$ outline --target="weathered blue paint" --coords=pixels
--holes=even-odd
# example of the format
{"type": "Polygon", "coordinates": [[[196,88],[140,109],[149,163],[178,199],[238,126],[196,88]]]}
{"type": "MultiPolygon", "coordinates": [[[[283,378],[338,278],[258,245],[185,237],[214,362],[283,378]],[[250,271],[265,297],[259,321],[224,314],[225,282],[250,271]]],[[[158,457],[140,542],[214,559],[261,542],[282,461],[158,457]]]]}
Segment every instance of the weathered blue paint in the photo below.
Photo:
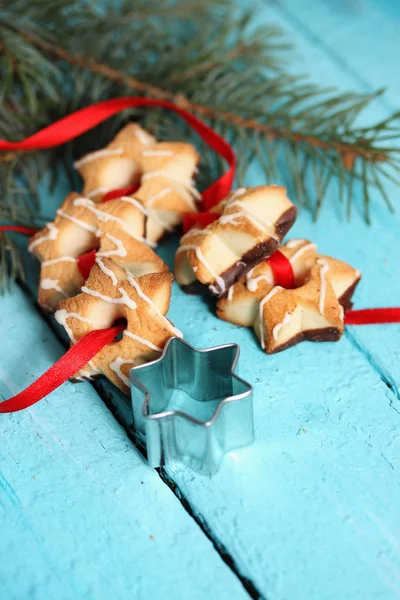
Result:
{"type": "MultiPolygon", "coordinates": [[[[154,470],[149,469],[89,383],[75,385],[68,383],[39,404],[27,411],[13,415],[2,415],[0,421],[0,594],[1,600],[96,599],[138,599],[166,597],[201,599],[213,593],[226,600],[247,598],[241,583],[224,563],[207,538],[154,470]]],[[[52,364],[64,351],[27,298],[17,289],[13,296],[1,299],[0,326],[2,341],[0,348],[0,398],[6,398],[27,385],[52,364]]]]}
{"type": "MultiPolygon", "coordinates": [[[[271,600],[393,600],[400,596],[400,481],[399,325],[350,328],[340,344],[303,344],[273,357],[263,356],[251,332],[217,320],[204,300],[186,296],[175,286],[170,316],[183,331],[188,342],[199,347],[237,341],[242,349],[239,373],[255,385],[256,445],[228,456],[218,475],[210,480],[178,466],[168,469],[167,476],[214,541],[225,548],[240,575],[248,578],[259,593],[271,600]]],[[[0,597],[24,599],[53,597],[80,598],[124,597],[179,598],[244,596],[241,584],[222,562],[196,524],[154,472],[146,468],[90,385],[66,386],[47,401],[20,416],[0,418],[0,494],[1,536],[0,597]],[[22,571],[15,559],[22,554],[26,568],[22,571]]],[[[379,119],[398,103],[399,84],[397,31],[400,14],[398,4],[376,0],[280,2],[260,4],[260,22],[267,18],[279,22],[297,41],[299,59],[292,69],[310,73],[318,82],[366,92],[386,83],[391,90],[386,100],[378,100],[368,116],[379,119]]],[[[400,211],[393,217],[380,205],[373,208],[373,226],[367,227],[359,216],[360,190],[355,190],[355,213],[352,222],[347,224],[333,188],[317,225],[304,211],[292,233],[316,240],[321,251],[353,263],[364,275],[355,297],[358,308],[399,304],[400,211]]],[[[0,335],[9,334],[14,341],[0,345],[1,390],[5,396],[21,388],[59,355],[61,350],[26,298],[19,294],[1,301],[0,335]],[[30,361],[19,376],[13,368],[25,358],[30,361]],[[14,318],[10,303],[20,312],[14,318]]],[[[63,197],[60,193],[55,198],[42,197],[46,213],[51,213],[63,197]]],[[[248,175],[248,184],[262,183],[262,176],[255,166],[248,175]]],[[[165,244],[161,252],[171,263],[174,239],[165,244]]],[[[386,186],[394,204],[399,205],[400,190],[386,186]]],[[[114,404],[122,404],[116,394],[114,404]]]]}

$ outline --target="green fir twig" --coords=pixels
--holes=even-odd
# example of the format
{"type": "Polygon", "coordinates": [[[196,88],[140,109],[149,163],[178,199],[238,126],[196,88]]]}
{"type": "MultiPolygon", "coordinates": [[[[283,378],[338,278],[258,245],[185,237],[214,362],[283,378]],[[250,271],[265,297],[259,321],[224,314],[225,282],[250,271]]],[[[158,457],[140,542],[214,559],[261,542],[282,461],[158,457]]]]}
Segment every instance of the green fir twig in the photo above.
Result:
{"type": "MultiPolygon", "coordinates": [[[[100,4],[84,0],[15,0],[8,2],[0,1],[0,138],[18,140],[74,110],[103,99],[131,93],[167,99],[201,117],[234,144],[241,166],[237,175],[242,179],[249,164],[256,159],[269,182],[278,182],[279,163],[283,161],[294,199],[318,216],[330,187],[335,181],[338,185],[338,199],[351,211],[353,185],[361,183],[365,219],[369,221],[371,202],[379,195],[392,210],[384,185],[387,179],[400,183],[400,150],[391,144],[400,135],[399,112],[371,126],[360,126],[364,112],[382,91],[371,94],[344,93],[314,85],[304,76],[294,76],[286,71],[291,45],[280,29],[272,24],[258,26],[254,11],[239,11],[233,0],[122,0],[117,4],[112,0],[100,4]]],[[[163,139],[184,139],[192,134],[174,116],[159,110],[148,112],[138,110],[124,112],[71,143],[52,152],[0,153],[0,221],[33,225],[37,220],[37,188],[44,172],[56,172],[56,165],[64,165],[73,185],[77,181],[71,163],[81,155],[106,144],[124,122],[134,117],[163,139]]],[[[0,281],[5,271],[18,275],[19,261],[16,247],[3,237],[0,246],[0,281]]],[[[222,171],[220,162],[203,148],[201,186],[222,171]]]]}

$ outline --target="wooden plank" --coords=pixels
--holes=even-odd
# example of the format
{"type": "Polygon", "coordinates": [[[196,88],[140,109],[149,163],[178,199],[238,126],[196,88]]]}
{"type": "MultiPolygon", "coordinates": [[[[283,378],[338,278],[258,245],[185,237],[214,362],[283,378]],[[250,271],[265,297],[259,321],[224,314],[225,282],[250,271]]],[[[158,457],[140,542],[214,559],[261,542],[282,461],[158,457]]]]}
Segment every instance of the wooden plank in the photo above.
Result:
{"type": "MultiPolygon", "coordinates": [[[[191,598],[248,598],[241,583],[222,560],[202,531],[154,470],[148,468],[89,383],[75,385],[67,383],[41,403],[24,412],[13,415],[1,415],[0,424],[0,595],[3,600],[92,598],[100,599],[191,598]]],[[[64,351],[46,324],[23,294],[17,288],[13,295],[0,299],[0,397],[6,398],[23,388],[53,363],[64,351]]]]}
{"type": "MultiPolygon", "coordinates": [[[[307,72],[314,81],[324,85],[337,85],[340,89],[370,92],[385,85],[389,88],[384,99],[378,99],[366,113],[363,123],[370,123],[386,117],[396,104],[400,87],[400,76],[396,64],[395,48],[399,48],[399,42],[395,43],[394,30],[400,15],[400,5],[365,0],[354,2],[319,2],[315,0],[294,3],[280,0],[264,8],[265,17],[280,24],[296,42],[298,53],[292,67],[294,72],[307,72]]],[[[392,306],[400,305],[400,283],[398,275],[398,258],[400,254],[400,229],[399,188],[387,181],[384,188],[397,210],[394,215],[388,212],[378,200],[372,207],[372,226],[367,226],[362,219],[362,190],[354,189],[354,210],[351,222],[347,224],[345,208],[338,203],[338,190],[332,188],[326,200],[326,205],[317,224],[313,223],[309,214],[303,214],[294,227],[295,234],[308,236],[317,242],[323,252],[343,259],[358,267],[363,272],[363,279],[355,296],[356,308],[392,306]]],[[[348,329],[348,338],[366,357],[400,400],[400,350],[398,342],[400,325],[376,326],[352,327],[348,329]]]]}
{"type": "MultiPolygon", "coordinates": [[[[297,40],[303,46],[300,36],[311,43],[322,54],[338,66],[338,85],[342,85],[343,77],[348,77],[350,86],[354,89],[354,84],[368,92],[373,90],[386,88],[385,94],[378,103],[387,110],[398,110],[398,100],[400,93],[400,79],[395,68],[397,56],[400,49],[398,30],[400,19],[400,6],[398,2],[370,0],[310,0],[294,3],[287,0],[275,0],[274,9],[283,19],[290,26],[297,32],[297,40]]],[[[329,78],[335,77],[335,73],[330,69],[329,78]]],[[[322,67],[321,63],[314,66],[314,70],[322,67]]]]}
{"type": "Polygon", "coordinates": [[[255,385],[256,443],[254,447],[228,456],[220,473],[212,480],[206,480],[178,467],[167,470],[196,513],[201,515],[213,533],[229,550],[241,570],[267,598],[335,600],[339,598],[395,598],[400,592],[399,582],[400,554],[394,537],[400,529],[400,487],[396,472],[399,468],[399,432],[400,418],[397,400],[366,360],[346,339],[336,345],[303,344],[283,354],[266,358],[261,355],[250,332],[220,322],[214,317],[204,315],[201,299],[184,299],[178,289],[170,316],[183,328],[187,340],[199,347],[234,341],[242,347],[240,374],[255,385]]]}
{"type": "MultiPolygon", "coordinates": [[[[175,288],[170,316],[184,332],[187,340],[199,347],[237,340],[242,349],[241,374],[255,384],[256,443],[251,449],[229,455],[219,475],[210,480],[178,467],[170,468],[166,474],[217,544],[224,544],[243,577],[249,578],[260,593],[272,600],[281,598],[331,600],[354,598],[391,600],[398,597],[400,558],[398,543],[400,490],[396,473],[399,468],[399,402],[382,379],[394,376],[380,343],[385,328],[372,328],[371,355],[383,362],[375,365],[359,350],[354,339],[349,338],[338,344],[303,344],[285,353],[272,357],[263,356],[251,333],[217,320],[201,299],[188,297],[175,288]]],[[[321,250],[353,263],[364,272],[364,279],[357,294],[357,304],[367,306],[388,304],[392,281],[387,256],[389,248],[398,249],[391,218],[378,207],[374,213],[378,220],[371,229],[358,219],[347,225],[332,203],[316,226],[305,212],[296,225],[294,235],[308,236],[317,241],[321,250]],[[376,246],[376,240],[383,240],[384,250],[376,246]],[[374,260],[370,255],[370,248],[374,248],[374,260]]],[[[303,70],[318,65],[326,83],[340,71],[314,44],[308,42],[302,64],[303,70]]],[[[261,183],[261,174],[254,169],[249,175],[248,183],[261,183]]],[[[163,247],[171,263],[173,241],[163,247]]],[[[51,203],[46,199],[46,213],[51,211],[51,203]]]]}
{"type": "MultiPolygon", "coordinates": [[[[399,415],[394,397],[363,356],[346,339],[339,344],[304,344],[280,355],[264,358],[250,332],[221,322],[206,311],[203,299],[186,296],[175,286],[170,318],[183,330],[188,341],[200,347],[235,341],[242,347],[241,374],[255,384],[256,444],[251,448],[228,456],[219,474],[210,480],[179,467],[168,469],[167,475],[215,541],[225,547],[236,564],[241,575],[252,582],[255,590],[269,598],[313,598],[333,600],[342,597],[372,598],[374,593],[391,600],[398,592],[398,572],[400,557],[390,533],[400,528],[397,506],[400,496],[400,487],[394,474],[399,467],[398,438],[399,415]]],[[[163,248],[171,261],[171,241],[163,248]]]]}
{"type": "MultiPolygon", "coordinates": [[[[399,593],[399,554],[396,536],[400,525],[397,507],[399,492],[395,476],[399,463],[390,449],[398,444],[399,408],[397,398],[381,380],[398,376],[398,327],[392,326],[352,330],[349,342],[321,347],[304,345],[263,362],[251,345],[251,334],[204,318],[197,300],[186,299],[187,317],[181,314],[183,299],[176,317],[191,324],[188,340],[201,346],[216,343],[215,328],[219,342],[239,341],[244,352],[241,374],[256,382],[256,446],[228,459],[219,475],[211,483],[189,476],[182,468],[169,469],[170,475],[216,535],[228,547],[242,569],[268,598],[396,598],[399,593]],[[365,339],[372,356],[358,354],[353,346],[365,339]],[[371,372],[365,358],[377,369],[377,375],[371,372]]],[[[321,250],[353,263],[363,271],[365,277],[356,296],[359,307],[396,304],[398,284],[395,280],[399,241],[393,218],[378,207],[374,212],[377,221],[371,229],[358,218],[348,225],[332,203],[316,226],[305,212],[294,229],[294,234],[308,236],[317,241],[321,250]]],[[[313,73],[312,64],[321,68],[321,80],[329,86],[332,63],[310,42],[301,61],[302,70],[313,73]]],[[[259,182],[259,175],[255,170],[248,181],[259,182]]]]}

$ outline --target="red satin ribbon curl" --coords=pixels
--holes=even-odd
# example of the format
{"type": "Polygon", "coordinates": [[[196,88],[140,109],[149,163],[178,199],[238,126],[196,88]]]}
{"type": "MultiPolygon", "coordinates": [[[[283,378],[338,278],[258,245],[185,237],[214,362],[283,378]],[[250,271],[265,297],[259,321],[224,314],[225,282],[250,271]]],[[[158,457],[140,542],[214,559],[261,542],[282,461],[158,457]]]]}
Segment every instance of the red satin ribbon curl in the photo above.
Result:
{"type": "Polygon", "coordinates": [[[90,272],[95,263],[96,254],[96,250],[93,250],[81,255],[77,258],[77,265],[80,272],[82,276],[85,281],[88,279],[90,272]]]}
{"type": "Polygon", "coordinates": [[[101,202],[107,202],[111,200],[120,198],[123,196],[128,196],[136,192],[139,188],[139,184],[134,184],[136,185],[129,186],[129,187],[112,190],[103,196],[101,202]]]}
{"type": "Polygon", "coordinates": [[[97,103],[79,110],[52,124],[22,141],[16,142],[9,142],[5,140],[0,140],[0,151],[25,151],[52,148],[72,140],[111,117],[128,108],[147,107],[158,107],[165,108],[176,113],[188,123],[212,149],[223,157],[229,165],[229,169],[202,193],[202,209],[207,210],[225,197],[231,190],[235,174],[236,162],[235,154],[229,143],[221,136],[199,119],[189,112],[168,101],[141,97],[122,97],[97,103]]]}
{"type": "Polygon", "coordinates": [[[285,288],[291,289],[295,287],[295,279],[293,270],[292,266],[290,262],[283,253],[278,250],[276,250],[271,256],[266,259],[266,261],[270,266],[272,270],[274,279],[274,285],[278,285],[285,288]]]}
{"type": "Polygon", "coordinates": [[[93,331],[86,335],[74,345],[47,371],[23,391],[11,398],[5,401],[0,403],[0,413],[13,413],[22,410],[31,406],[49,394],[73,376],[91,360],[103,347],[109,343],[124,330],[124,325],[118,325],[105,329],[93,331]]]}

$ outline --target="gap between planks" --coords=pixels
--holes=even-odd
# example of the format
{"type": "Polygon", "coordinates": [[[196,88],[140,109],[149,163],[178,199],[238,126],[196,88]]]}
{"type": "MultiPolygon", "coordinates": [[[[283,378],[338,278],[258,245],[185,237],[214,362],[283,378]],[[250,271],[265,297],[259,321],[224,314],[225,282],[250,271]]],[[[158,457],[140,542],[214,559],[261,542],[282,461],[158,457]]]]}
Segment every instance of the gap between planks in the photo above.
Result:
{"type": "MultiPolygon", "coordinates": [[[[235,560],[226,547],[213,533],[211,529],[206,522],[193,508],[177,484],[167,473],[164,467],[155,469],[162,482],[168,487],[179,501],[182,507],[195,522],[204,534],[210,541],[216,551],[227,566],[237,578],[240,582],[245,590],[253,600],[268,600],[258,589],[252,580],[242,574],[235,560]]],[[[135,432],[129,430],[117,411],[112,401],[113,395],[103,389],[101,381],[94,381],[88,381],[96,391],[107,408],[122,427],[132,444],[141,455],[145,458],[144,447],[135,440],[135,432]]],[[[66,348],[65,338],[60,333],[60,329],[54,322],[52,318],[43,314],[37,302],[36,297],[33,293],[28,284],[18,279],[16,283],[32,303],[36,311],[39,315],[46,323],[59,342],[66,348]]]]}

